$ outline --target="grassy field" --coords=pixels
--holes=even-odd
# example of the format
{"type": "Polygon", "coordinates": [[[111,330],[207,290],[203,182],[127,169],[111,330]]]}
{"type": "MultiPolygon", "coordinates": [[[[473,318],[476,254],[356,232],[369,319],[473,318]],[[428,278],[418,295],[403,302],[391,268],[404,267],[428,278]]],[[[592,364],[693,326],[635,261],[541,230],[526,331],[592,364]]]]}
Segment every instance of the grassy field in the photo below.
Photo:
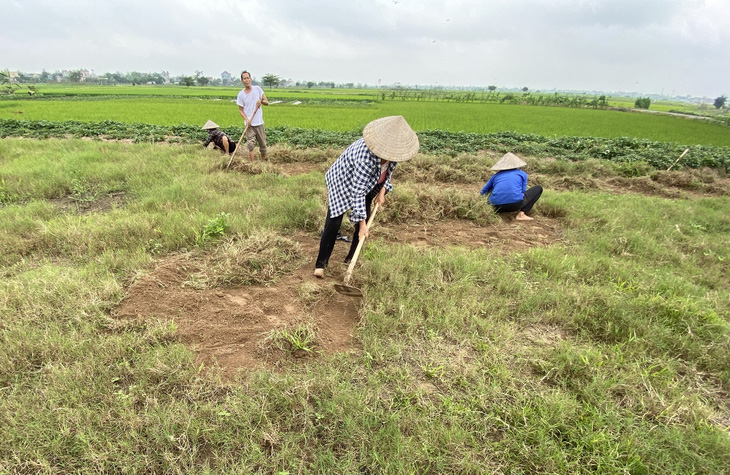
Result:
{"type": "MultiPolygon", "coordinates": [[[[416,131],[431,130],[477,133],[482,134],[508,131],[546,136],[617,137],[634,137],[656,141],[693,145],[730,146],[730,134],[727,126],[684,118],[618,111],[501,104],[384,101],[369,103],[316,104],[304,103],[297,105],[290,103],[273,104],[265,109],[265,120],[268,127],[284,126],[341,131],[359,130],[372,119],[390,115],[403,115],[416,131]]],[[[110,120],[122,122],[171,125],[180,124],[204,124],[209,118],[222,126],[240,125],[242,121],[232,97],[228,100],[196,97],[181,98],[161,97],[103,97],[95,98],[75,98],[60,100],[0,100],[0,119],[101,121],[110,120]]],[[[273,91],[270,100],[276,97],[273,91]]]]}
{"type": "MultiPolygon", "coordinates": [[[[499,238],[513,226],[493,216],[477,193],[496,156],[484,153],[456,156],[424,155],[399,167],[394,176],[395,188],[358,265],[357,281],[367,294],[359,305],[354,351],[308,358],[305,363],[245,370],[228,382],[213,368],[199,366],[193,349],[178,338],[176,322],[155,318],[122,321],[113,314],[132,286],[158,264],[192,253],[205,258],[264,237],[284,268],[302,264],[308,273],[315,255],[297,255],[293,233],[316,241],[325,207],[322,172],[338,151],[278,149],[271,152],[273,163],[251,168],[252,173],[222,171],[223,156],[191,146],[59,140],[34,141],[8,138],[0,140],[0,423],[0,473],[584,473],[726,473],[730,464],[730,275],[730,200],[724,175],[648,171],[627,179],[619,165],[593,160],[575,163],[530,156],[527,172],[547,189],[536,208],[537,222],[553,222],[560,237],[550,244],[509,252],[497,247],[470,248],[469,243],[424,247],[389,239],[409,224],[476,224],[499,238]],[[278,171],[288,162],[312,167],[297,174],[278,171]],[[685,183],[683,189],[663,190],[663,183],[685,183]]],[[[262,262],[246,254],[237,272],[259,269],[262,262]]],[[[247,286],[215,284],[220,292],[246,291],[247,286]]],[[[299,290],[301,300],[315,293],[306,281],[299,290]]],[[[276,286],[284,271],[266,285],[276,286]]]]}
{"type": "MultiPolygon", "coordinates": [[[[193,97],[228,98],[236,96],[242,86],[189,87],[174,85],[159,86],[155,85],[128,85],[98,86],[83,84],[53,83],[38,85],[39,95],[51,97],[58,96],[116,96],[114,95],[193,97]]],[[[390,98],[391,94],[410,94],[428,100],[432,100],[446,96],[452,97],[452,101],[467,94],[473,94],[475,101],[484,100],[485,97],[497,97],[497,92],[477,92],[451,91],[372,89],[316,88],[266,88],[266,93],[273,98],[285,100],[377,101],[390,98]]],[[[659,101],[655,100],[651,105],[651,109],[660,111],[683,110],[696,113],[701,111],[697,105],[685,102],[668,100],[659,101]]],[[[616,96],[607,96],[607,105],[615,107],[634,108],[635,98],[616,96]]],[[[565,97],[578,97],[593,98],[593,94],[572,94],[565,97]]],[[[532,95],[554,96],[554,93],[531,92],[532,95]]],[[[499,92],[500,97],[506,94],[521,96],[523,92],[513,93],[499,92]]]]}

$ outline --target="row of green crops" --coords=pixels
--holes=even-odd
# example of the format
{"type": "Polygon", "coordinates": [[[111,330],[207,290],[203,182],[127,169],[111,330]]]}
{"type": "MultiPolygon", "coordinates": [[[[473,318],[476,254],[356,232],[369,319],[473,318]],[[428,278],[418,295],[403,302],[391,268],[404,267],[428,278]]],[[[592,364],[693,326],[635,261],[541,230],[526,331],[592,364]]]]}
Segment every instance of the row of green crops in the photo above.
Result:
{"type": "MultiPolygon", "coordinates": [[[[418,131],[422,152],[452,154],[474,152],[488,149],[503,152],[510,151],[527,155],[551,156],[559,159],[578,160],[596,158],[625,163],[645,162],[656,168],[668,168],[686,148],[691,149],[678,166],[695,168],[702,167],[716,168],[730,172],[730,147],[687,145],[630,138],[577,137],[573,136],[547,137],[534,134],[523,134],[508,132],[481,134],[435,130],[418,131]]],[[[62,122],[46,121],[0,120],[0,137],[23,137],[35,139],[73,137],[82,137],[116,139],[131,139],[137,142],[157,142],[164,141],[188,143],[201,143],[208,134],[196,125],[181,124],[170,126],[136,123],[131,124],[111,121],[93,122],[66,121],[62,122]]],[[[284,126],[268,127],[267,136],[270,144],[287,144],[298,148],[319,147],[345,147],[361,135],[359,129],[344,132],[318,129],[308,129],[284,126]]],[[[241,127],[231,126],[222,128],[230,137],[238,137],[241,133],[241,127]]]]}
{"type": "MultiPolygon", "coordinates": [[[[320,129],[344,132],[359,129],[372,120],[384,116],[403,115],[416,131],[435,130],[484,134],[499,133],[506,131],[523,134],[535,134],[550,137],[573,136],[614,138],[633,137],[655,141],[694,145],[730,146],[730,130],[725,126],[705,121],[649,114],[602,110],[499,104],[426,102],[344,102],[316,103],[307,102],[298,104],[291,102],[272,104],[264,112],[267,127],[292,127],[320,129]]],[[[68,120],[98,122],[109,120],[128,123],[140,123],[173,126],[177,124],[204,124],[209,118],[224,127],[241,125],[242,121],[232,96],[226,99],[214,98],[131,97],[119,98],[99,97],[94,100],[67,99],[63,100],[0,100],[0,119],[11,119],[64,121],[68,120]]]]}
{"type": "MultiPolygon", "coordinates": [[[[126,96],[175,97],[190,97],[231,98],[236,96],[243,86],[239,84],[234,86],[189,87],[173,85],[158,86],[148,85],[133,85],[95,86],[60,84],[45,84],[38,86],[38,94],[32,99],[47,98],[70,97],[81,98],[99,96],[126,96]]],[[[378,91],[373,89],[345,89],[341,88],[321,89],[267,89],[265,91],[268,98],[292,100],[297,99],[305,100],[358,101],[372,101],[378,97],[378,91]]]]}

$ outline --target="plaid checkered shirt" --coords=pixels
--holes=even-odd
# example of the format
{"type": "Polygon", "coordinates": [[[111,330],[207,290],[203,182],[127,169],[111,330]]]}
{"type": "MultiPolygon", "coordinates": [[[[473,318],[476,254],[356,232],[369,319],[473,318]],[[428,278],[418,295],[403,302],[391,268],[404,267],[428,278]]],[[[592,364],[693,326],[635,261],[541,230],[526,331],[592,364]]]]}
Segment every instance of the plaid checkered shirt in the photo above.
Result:
{"type": "Polygon", "coordinates": [[[381,174],[380,159],[369,150],[362,137],[347,148],[328,170],[325,177],[328,191],[330,216],[336,217],[351,209],[349,220],[355,223],[366,219],[365,197],[371,192],[378,193],[383,185],[388,193],[393,189],[390,178],[397,163],[390,161],[386,180],[381,184],[377,184],[381,174]]]}

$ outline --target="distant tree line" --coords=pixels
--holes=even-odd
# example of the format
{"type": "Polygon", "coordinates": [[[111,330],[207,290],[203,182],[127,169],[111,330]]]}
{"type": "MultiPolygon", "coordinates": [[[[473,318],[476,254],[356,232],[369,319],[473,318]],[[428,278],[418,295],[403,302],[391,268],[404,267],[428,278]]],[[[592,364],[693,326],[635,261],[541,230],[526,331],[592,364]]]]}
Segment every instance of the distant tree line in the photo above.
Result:
{"type": "Polygon", "coordinates": [[[165,72],[153,73],[146,73],[134,71],[125,73],[117,72],[107,72],[99,75],[91,73],[85,69],[79,69],[75,70],[69,70],[49,72],[45,70],[38,74],[32,73],[17,72],[19,83],[40,83],[63,82],[71,82],[76,83],[81,82],[93,84],[164,84],[170,82],[169,74],[165,72]]]}
{"type": "MultiPolygon", "coordinates": [[[[585,108],[603,108],[608,107],[607,95],[595,95],[567,94],[531,93],[528,87],[523,87],[518,91],[497,92],[497,86],[491,85],[485,88],[470,88],[466,92],[440,87],[418,88],[402,87],[398,85],[394,88],[382,89],[378,86],[377,98],[381,100],[406,101],[484,102],[536,105],[548,105],[585,108]]],[[[40,74],[17,72],[16,83],[31,84],[35,83],[66,82],[94,84],[129,84],[133,85],[152,84],[177,84],[189,87],[196,86],[210,86],[235,85],[240,84],[235,75],[229,80],[207,77],[200,70],[196,70],[194,75],[187,75],[172,77],[165,71],[151,73],[134,71],[125,73],[117,72],[107,72],[97,76],[85,69],[48,72],[44,69],[40,74]]],[[[254,78],[253,83],[269,88],[288,87],[293,86],[299,88],[329,88],[366,89],[372,87],[367,84],[349,82],[340,84],[330,81],[297,81],[287,80],[275,74],[267,73],[258,81],[254,78]]],[[[651,102],[651,97],[638,97],[634,104],[636,108],[649,109],[651,102]]],[[[725,108],[727,104],[727,97],[723,95],[716,98],[713,105],[717,109],[725,108]]],[[[3,91],[12,92],[15,86],[10,86],[9,73],[4,70],[3,91]]]]}
{"type": "Polygon", "coordinates": [[[384,101],[419,101],[470,102],[556,106],[587,108],[603,108],[608,107],[608,97],[604,95],[589,96],[585,95],[567,95],[556,92],[552,94],[530,93],[527,87],[522,88],[523,93],[507,92],[495,92],[497,86],[489,86],[486,90],[465,92],[439,89],[401,89],[383,90],[377,93],[377,99],[384,101]]]}
{"type": "Polygon", "coordinates": [[[167,71],[155,72],[141,72],[135,71],[123,73],[119,72],[106,72],[102,74],[95,74],[85,69],[69,70],[49,72],[45,70],[38,74],[30,74],[21,72],[17,72],[17,82],[26,84],[62,82],[100,85],[113,84],[123,84],[140,85],[147,84],[155,85],[172,84],[178,84],[186,86],[198,86],[234,84],[238,83],[234,78],[224,83],[222,78],[211,78],[204,75],[202,71],[196,70],[194,75],[185,75],[173,78],[167,71]]]}

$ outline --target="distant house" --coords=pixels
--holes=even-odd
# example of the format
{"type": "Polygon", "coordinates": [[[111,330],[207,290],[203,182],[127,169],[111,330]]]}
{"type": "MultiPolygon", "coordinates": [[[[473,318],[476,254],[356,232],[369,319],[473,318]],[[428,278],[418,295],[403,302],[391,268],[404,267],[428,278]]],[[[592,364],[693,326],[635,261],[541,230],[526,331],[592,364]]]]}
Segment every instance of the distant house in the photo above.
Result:
{"type": "Polygon", "coordinates": [[[225,70],[222,74],[221,72],[221,79],[223,83],[224,84],[228,84],[226,83],[232,82],[232,77],[230,73],[226,71],[225,70]]]}
{"type": "Polygon", "coordinates": [[[19,80],[19,72],[17,71],[9,71],[9,81],[12,83],[17,83],[19,80]]]}

